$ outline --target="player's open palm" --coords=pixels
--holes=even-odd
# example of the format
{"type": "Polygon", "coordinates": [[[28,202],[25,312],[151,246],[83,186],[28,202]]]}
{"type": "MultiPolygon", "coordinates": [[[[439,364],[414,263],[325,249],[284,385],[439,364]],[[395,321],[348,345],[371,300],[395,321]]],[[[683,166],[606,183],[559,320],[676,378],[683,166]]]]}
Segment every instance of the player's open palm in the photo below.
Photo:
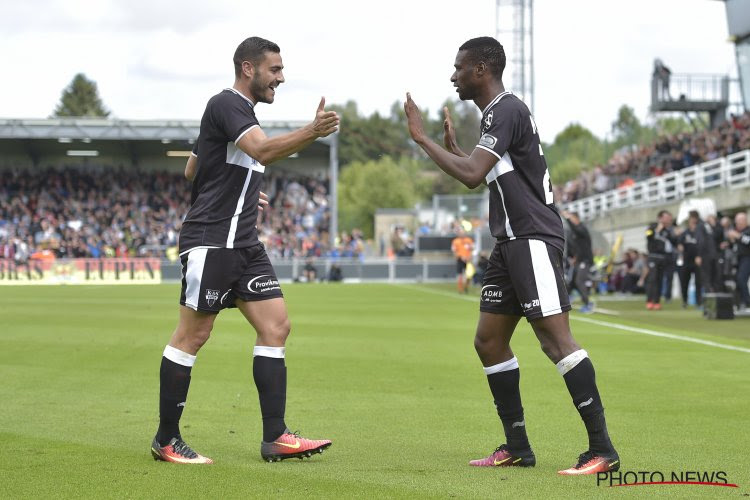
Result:
{"type": "Polygon", "coordinates": [[[415,141],[418,141],[424,137],[424,127],[421,113],[418,107],[411,97],[410,93],[407,92],[406,96],[406,100],[404,104],[404,108],[407,120],[408,129],[411,136],[415,141]]]}
{"type": "Polygon", "coordinates": [[[313,125],[313,131],[317,137],[325,137],[337,131],[340,120],[338,114],[333,111],[327,111],[324,109],[325,105],[325,99],[323,96],[316,111],[316,115],[312,125],[313,125]]]}
{"type": "Polygon", "coordinates": [[[443,109],[444,111],[445,119],[443,123],[444,129],[444,144],[447,150],[452,151],[457,143],[456,138],[455,131],[449,109],[446,105],[443,109]]]}

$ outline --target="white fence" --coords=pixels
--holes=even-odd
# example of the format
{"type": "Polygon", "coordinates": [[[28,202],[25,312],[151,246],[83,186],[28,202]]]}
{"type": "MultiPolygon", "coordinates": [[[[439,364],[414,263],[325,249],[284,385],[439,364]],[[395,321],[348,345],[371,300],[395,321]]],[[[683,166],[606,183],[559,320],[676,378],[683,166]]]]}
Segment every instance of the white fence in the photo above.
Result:
{"type": "Polygon", "coordinates": [[[579,214],[583,220],[589,220],[613,210],[637,206],[656,205],[675,201],[713,189],[720,188],[736,189],[750,186],[750,150],[745,150],[734,154],[677,171],[644,180],[627,187],[619,188],[564,204],[565,209],[579,214]]]}

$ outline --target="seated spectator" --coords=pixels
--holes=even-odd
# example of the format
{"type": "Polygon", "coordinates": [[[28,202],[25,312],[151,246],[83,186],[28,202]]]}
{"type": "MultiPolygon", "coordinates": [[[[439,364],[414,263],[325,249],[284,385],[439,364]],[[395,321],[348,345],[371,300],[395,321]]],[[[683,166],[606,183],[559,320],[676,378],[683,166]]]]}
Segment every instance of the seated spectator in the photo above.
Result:
{"type": "Polygon", "coordinates": [[[305,265],[303,269],[303,273],[304,281],[311,283],[316,281],[318,273],[317,269],[314,265],[312,259],[307,259],[305,265]]]}

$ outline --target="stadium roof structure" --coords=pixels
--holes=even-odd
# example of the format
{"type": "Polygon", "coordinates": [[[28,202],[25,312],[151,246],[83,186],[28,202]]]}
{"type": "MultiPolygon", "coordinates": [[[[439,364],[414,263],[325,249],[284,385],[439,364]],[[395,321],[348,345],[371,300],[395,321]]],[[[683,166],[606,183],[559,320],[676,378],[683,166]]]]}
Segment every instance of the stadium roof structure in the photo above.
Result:
{"type": "MultiPolygon", "coordinates": [[[[77,118],[23,119],[0,119],[0,163],[12,163],[19,158],[36,166],[46,161],[58,165],[63,158],[66,165],[74,160],[137,165],[148,164],[184,166],[185,157],[189,155],[199,134],[200,122],[193,120],[134,120],[77,118]]],[[[279,168],[328,170],[331,202],[331,238],[335,236],[337,228],[338,133],[324,138],[320,138],[293,157],[278,162],[279,168]]],[[[304,126],[305,122],[289,121],[264,122],[263,129],[268,136],[279,135],[304,126]]]]}
{"type": "MultiPolygon", "coordinates": [[[[153,154],[162,149],[162,153],[179,148],[190,150],[198,135],[200,122],[185,120],[137,120],[74,118],[53,118],[51,119],[0,119],[0,154],[9,152],[8,148],[13,146],[13,141],[22,141],[22,151],[29,155],[34,162],[42,155],[60,153],[64,155],[66,151],[72,149],[71,144],[76,144],[77,150],[86,149],[78,147],[98,141],[97,146],[106,147],[108,142],[114,142],[121,146],[126,143],[128,147],[120,148],[122,154],[130,158],[137,158],[140,148],[146,154],[153,154]]],[[[319,161],[323,156],[328,163],[331,146],[335,148],[336,136],[332,135],[326,138],[322,138],[300,153],[300,157],[319,161]]],[[[303,126],[303,122],[266,122],[263,126],[264,131],[270,136],[281,134],[303,126]]],[[[117,154],[116,148],[110,153],[117,154]]]]}
{"type": "MultiPolygon", "coordinates": [[[[127,140],[195,140],[198,135],[200,122],[196,120],[138,120],[75,118],[52,118],[48,119],[0,119],[0,139],[56,139],[62,137],[68,137],[74,139],[127,140]]],[[[264,122],[263,129],[269,135],[277,135],[304,126],[304,122],[293,121],[264,122]]],[[[317,141],[328,144],[332,141],[330,136],[317,141]]]]}

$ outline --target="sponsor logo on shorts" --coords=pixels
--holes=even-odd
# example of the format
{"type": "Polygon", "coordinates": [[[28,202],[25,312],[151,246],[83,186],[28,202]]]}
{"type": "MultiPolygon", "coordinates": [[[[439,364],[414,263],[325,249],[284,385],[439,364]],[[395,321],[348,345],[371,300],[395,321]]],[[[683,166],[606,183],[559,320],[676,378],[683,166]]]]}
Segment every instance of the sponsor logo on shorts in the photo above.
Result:
{"type": "Polygon", "coordinates": [[[529,310],[540,306],[540,303],[538,299],[533,299],[533,300],[527,303],[523,303],[522,306],[524,311],[528,311],[529,310]]]}
{"type": "Polygon", "coordinates": [[[209,307],[213,306],[213,305],[219,297],[220,291],[218,290],[206,289],[205,299],[206,299],[207,304],[209,307]]]}
{"type": "Polygon", "coordinates": [[[493,136],[489,134],[486,133],[480,137],[479,145],[484,146],[489,148],[493,148],[495,145],[497,141],[497,139],[493,136]]]}
{"type": "Polygon", "coordinates": [[[253,293],[263,293],[274,290],[279,290],[280,286],[278,281],[275,277],[268,275],[260,275],[250,280],[247,285],[248,290],[253,293]]]}
{"type": "Polygon", "coordinates": [[[496,303],[500,303],[502,300],[502,291],[498,285],[486,285],[482,288],[480,298],[481,302],[496,303]]]}

